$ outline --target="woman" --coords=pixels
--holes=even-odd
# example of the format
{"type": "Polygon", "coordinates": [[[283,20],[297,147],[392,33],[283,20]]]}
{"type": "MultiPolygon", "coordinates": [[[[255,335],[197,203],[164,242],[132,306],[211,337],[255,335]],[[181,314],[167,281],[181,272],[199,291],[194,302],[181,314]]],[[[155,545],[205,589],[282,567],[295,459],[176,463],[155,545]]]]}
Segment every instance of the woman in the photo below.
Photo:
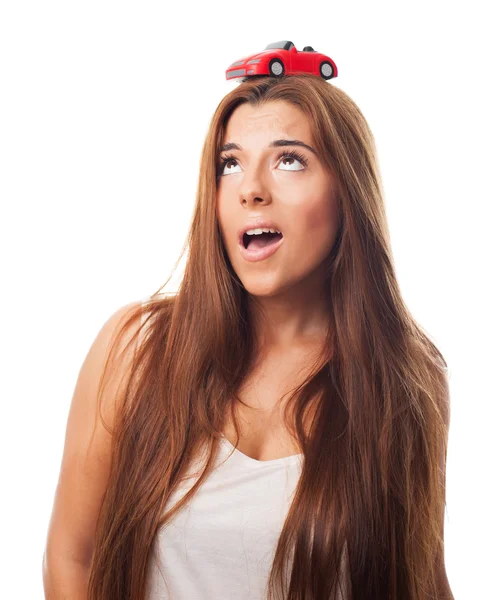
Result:
{"type": "MultiPolygon", "coordinates": [[[[188,239],[189,255],[180,289],[174,296],[155,295],[142,305],[133,302],[116,313],[98,335],[101,356],[107,359],[97,396],[105,418],[81,408],[79,415],[95,416],[95,426],[75,488],[90,490],[77,537],[87,570],[89,599],[98,600],[176,598],[332,598],[412,600],[453,598],[445,571],[443,533],[449,406],[447,366],[443,356],[406,308],[396,280],[374,142],[368,124],[351,98],[318,76],[304,74],[279,78],[263,77],[247,80],[228,94],[217,107],[204,145],[196,205],[188,239]]],[[[70,472],[78,435],[77,405],[84,407],[84,383],[78,383],[71,411],[62,471],[70,472]]],[[[55,507],[51,527],[53,532],[64,527],[55,507]]],[[[79,376],[91,387],[92,367],[79,376]]],[[[58,536],[50,532],[46,556],[58,536]]],[[[69,477],[59,483],[71,495],[69,477]]]]}

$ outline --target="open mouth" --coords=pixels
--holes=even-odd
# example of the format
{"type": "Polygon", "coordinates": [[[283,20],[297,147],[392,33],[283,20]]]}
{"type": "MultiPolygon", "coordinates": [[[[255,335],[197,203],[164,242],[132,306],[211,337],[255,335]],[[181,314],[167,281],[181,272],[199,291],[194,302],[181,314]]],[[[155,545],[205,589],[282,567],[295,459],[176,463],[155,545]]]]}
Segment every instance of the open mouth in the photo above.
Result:
{"type": "Polygon", "coordinates": [[[246,233],[244,233],[243,240],[243,244],[245,249],[260,249],[275,243],[284,236],[280,233],[274,233],[264,232],[258,235],[249,235],[246,233]]]}

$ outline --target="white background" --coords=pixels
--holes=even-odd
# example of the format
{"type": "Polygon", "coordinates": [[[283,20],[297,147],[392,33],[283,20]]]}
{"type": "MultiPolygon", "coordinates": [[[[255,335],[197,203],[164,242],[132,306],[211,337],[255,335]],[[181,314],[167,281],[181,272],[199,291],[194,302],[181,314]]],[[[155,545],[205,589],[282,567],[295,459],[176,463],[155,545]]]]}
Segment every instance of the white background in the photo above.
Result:
{"type": "Polygon", "coordinates": [[[500,407],[500,317],[501,117],[501,66],[500,21],[494,12],[497,2],[252,2],[166,3],[156,2],[3,1],[0,11],[0,141],[2,374],[1,379],[2,434],[0,451],[2,474],[2,597],[12,599],[43,598],[42,557],[62,454],[67,416],[79,368],[99,328],[118,307],[153,293],[168,279],[181,250],[194,204],[201,150],[211,116],[222,97],[238,84],[225,80],[225,69],[236,60],[278,40],[291,39],[300,50],[307,44],[335,59],[340,76],[330,82],[347,92],[362,110],[376,138],[397,273],[406,303],[444,354],[450,371],[451,421],[447,468],[446,567],[455,599],[502,598],[499,574],[502,561],[500,407]]]}

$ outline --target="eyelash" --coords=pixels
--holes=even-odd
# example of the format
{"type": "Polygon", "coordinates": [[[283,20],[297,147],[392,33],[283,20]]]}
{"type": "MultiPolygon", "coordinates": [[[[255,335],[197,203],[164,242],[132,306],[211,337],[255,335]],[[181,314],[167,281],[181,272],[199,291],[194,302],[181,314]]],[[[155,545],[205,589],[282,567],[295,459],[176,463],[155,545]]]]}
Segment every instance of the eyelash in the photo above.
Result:
{"type": "MultiPolygon", "coordinates": [[[[308,165],[308,158],[302,154],[294,150],[285,150],[279,155],[278,160],[288,157],[289,158],[293,158],[297,160],[305,167],[308,165]]],[[[227,162],[234,160],[236,161],[236,157],[231,154],[229,155],[223,155],[220,160],[218,172],[218,178],[224,176],[222,174],[227,162]]]]}

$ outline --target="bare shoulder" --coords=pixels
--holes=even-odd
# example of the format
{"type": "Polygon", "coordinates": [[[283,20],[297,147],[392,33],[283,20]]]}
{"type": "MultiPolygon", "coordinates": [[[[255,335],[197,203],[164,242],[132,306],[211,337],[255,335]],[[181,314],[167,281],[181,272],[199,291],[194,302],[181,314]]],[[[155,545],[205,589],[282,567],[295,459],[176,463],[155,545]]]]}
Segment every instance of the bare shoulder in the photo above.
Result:
{"type": "Polygon", "coordinates": [[[92,556],[94,533],[98,514],[107,484],[111,461],[111,433],[103,424],[102,419],[112,429],[117,408],[117,400],[121,395],[121,387],[126,382],[131,366],[135,348],[133,337],[141,322],[141,301],[135,301],[119,308],[106,321],[98,332],[87,353],[79,372],[68,414],[62,461],[49,525],[43,564],[45,569],[55,562],[69,560],[89,565],[92,556]],[[116,351],[109,353],[117,334],[130,317],[131,322],[115,347],[116,351]],[[103,379],[101,403],[98,403],[98,389],[103,379]],[[132,320],[134,314],[140,315],[132,320]]]}

